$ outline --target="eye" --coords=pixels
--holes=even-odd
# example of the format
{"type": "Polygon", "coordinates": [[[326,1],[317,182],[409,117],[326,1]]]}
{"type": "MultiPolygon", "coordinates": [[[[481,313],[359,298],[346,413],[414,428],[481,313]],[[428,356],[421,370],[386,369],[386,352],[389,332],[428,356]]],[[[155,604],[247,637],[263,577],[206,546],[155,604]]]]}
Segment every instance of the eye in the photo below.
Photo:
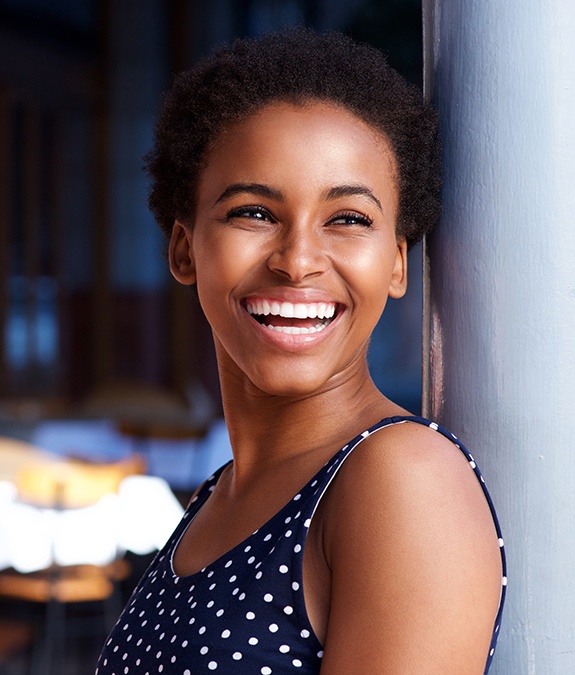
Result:
{"type": "Polygon", "coordinates": [[[374,221],[367,215],[351,211],[349,212],[344,212],[336,215],[328,221],[327,225],[334,225],[355,226],[357,225],[367,227],[371,227],[374,221]]]}
{"type": "Polygon", "coordinates": [[[249,220],[264,222],[275,222],[275,220],[268,210],[262,206],[254,205],[244,205],[246,206],[237,207],[230,210],[225,219],[230,220],[236,218],[251,219],[249,220]]]}

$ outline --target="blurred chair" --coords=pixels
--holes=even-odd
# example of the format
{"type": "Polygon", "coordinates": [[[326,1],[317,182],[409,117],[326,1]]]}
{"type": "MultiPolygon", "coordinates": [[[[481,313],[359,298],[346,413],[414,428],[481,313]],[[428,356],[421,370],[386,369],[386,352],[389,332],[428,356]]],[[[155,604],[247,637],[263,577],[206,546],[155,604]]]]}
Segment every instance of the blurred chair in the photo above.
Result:
{"type": "Polygon", "coordinates": [[[188,420],[189,413],[188,404],[184,396],[161,387],[138,381],[125,380],[123,381],[114,381],[101,385],[89,393],[79,405],[77,413],[82,416],[93,418],[104,418],[118,421],[147,422],[152,421],[166,423],[188,420]]]}
{"type": "Polygon", "coordinates": [[[190,404],[183,395],[163,388],[145,383],[125,381],[103,385],[92,392],[81,404],[79,412],[90,417],[103,418],[115,420],[121,433],[142,441],[157,439],[183,440],[203,437],[208,429],[206,423],[198,423],[191,414],[190,404]]]}
{"type": "Polygon", "coordinates": [[[2,672],[1,667],[3,662],[30,645],[33,637],[32,629],[28,622],[22,620],[14,617],[0,619],[0,672],[2,672]]]}
{"type": "Polygon", "coordinates": [[[198,386],[189,389],[188,395],[147,383],[127,380],[109,382],[96,388],[78,405],[77,414],[83,418],[113,421],[118,435],[118,445],[129,441],[131,449],[146,456],[149,473],[165,478],[177,493],[183,504],[187,502],[191,493],[208,474],[203,473],[203,459],[198,452],[198,442],[205,438],[213,419],[215,408],[208,399],[208,394],[198,386]]]}
{"type": "MultiPolygon", "coordinates": [[[[67,621],[67,607],[77,603],[99,603],[99,610],[91,619],[91,633],[97,623],[100,628],[96,631],[104,636],[119,613],[122,604],[118,583],[129,574],[129,567],[117,550],[110,552],[108,546],[102,554],[91,550],[87,555],[101,559],[96,564],[62,564],[61,559],[79,541],[64,542],[64,554],[59,553],[56,539],[58,519],[69,516],[81,519],[85,513],[85,525],[80,527],[88,530],[90,539],[98,539],[98,522],[111,529],[115,528],[111,497],[116,495],[122,482],[126,477],[143,473],[146,467],[138,455],[119,462],[107,464],[91,464],[83,461],[57,459],[27,449],[26,459],[11,457],[16,467],[13,480],[19,503],[48,517],[44,521],[48,530],[52,525],[49,565],[26,573],[13,568],[0,570],[0,597],[44,605],[43,620],[40,625],[40,634],[34,642],[31,673],[46,675],[57,672],[54,668],[55,659],[63,651],[69,628],[67,621]],[[93,517],[96,508],[104,509],[104,518],[96,522],[93,517]]],[[[22,529],[22,547],[34,542],[24,541],[29,536],[47,541],[44,528],[36,526],[35,531],[22,529]]],[[[2,452],[3,443],[0,438],[0,456],[9,454],[2,452]]]]}

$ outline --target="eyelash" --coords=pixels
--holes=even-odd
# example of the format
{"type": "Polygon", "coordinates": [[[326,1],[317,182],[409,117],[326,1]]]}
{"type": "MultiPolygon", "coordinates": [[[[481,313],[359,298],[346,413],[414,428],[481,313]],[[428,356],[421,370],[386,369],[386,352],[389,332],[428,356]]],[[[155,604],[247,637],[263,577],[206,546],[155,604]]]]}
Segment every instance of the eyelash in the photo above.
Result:
{"type": "Polygon", "coordinates": [[[252,219],[262,221],[267,220],[271,222],[275,222],[275,220],[268,210],[262,206],[254,205],[247,205],[232,209],[227,215],[227,220],[235,218],[248,216],[252,219]],[[262,216],[264,217],[257,217],[262,216]]]}
{"type": "Polygon", "coordinates": [[[353,211],[347,211],[336,215],[330,220],[328,224],[333,223],[336,221],[344,219],[345,220],[352,220],[356,222],[345,223],[347,226],[357,225],[355,224],[366,227],[371,227],[373,223],[373,219],[368,216],[364,214],[353,211]]]}
{"type": "MultiPolygon", "coordinates": [[[[240,218],[248,216],[252,220],[276,222],[274,218],[266,208],[258,205],[247,205],[234,208],[227,214],[226,219],[240,218]]],[[[373,223],[373,219],[364,214],[353,211],[345,211],[338,214],[329,220],[327,224],[340,224],[336,222],[339,220],[356,221],[354,222],[347,222],[343,224],[347,226],[359,225],[365,227],[371,227],[373,223]]]]}

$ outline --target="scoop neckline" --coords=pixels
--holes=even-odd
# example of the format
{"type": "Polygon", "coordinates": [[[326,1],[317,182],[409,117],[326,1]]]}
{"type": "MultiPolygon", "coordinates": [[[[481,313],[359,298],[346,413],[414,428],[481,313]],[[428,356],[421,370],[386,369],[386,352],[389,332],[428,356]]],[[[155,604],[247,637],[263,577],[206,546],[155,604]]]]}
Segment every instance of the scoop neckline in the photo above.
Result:
{"type": "Polygon", "coordinates": [[[364,439],[366,433],[371,433],[376,427],[380,428],[404,421],[427,421],[415,415],[399,416],[395,415],[383,418],[355,436],[346,443],[329,458],[309,481],[302,486],[281,508],[264,523],[241,541],[196,572],[188,575],[178,575],[174,568],[174,557],[184,535],[196,516],[209,498],[212,490],[219,480],[224,470],[231,464],[233,460],[227,462],[208,478],[198,494],[197,499],[189,504],[186,514],[194,505],[196,509],[194,514],[188,521],[174,543],[168,559],[168,565],[172,580],[176,583],[191,581],[208,571],[217,568],[226,557],[230,557],[242,547],[246,546],[253,537],[264,529],[272,525],[307,487],[312,485],[331,463],[335,462],[337,457],[351,446],[364,439]],[[200,494],[202,498],[199,504],[200,494]]]}
{"type": "MultiPolygon", "coordinates": [[[[297,493],[270,518],[258,528],[251,533],[241,541],[196,572],[188,575],[179,575],[175,572],[174,565],[174,557],[177,549],[181,541],[187,530],[209,497],[209,493],[197,507],[197,510],[193,517],[189,519],[185,527],[178,537],[172,549],[169,559],[169,566],[170,572],[175,583],[179,583],[182,581],[191,581],[195,578],[207,572],[220,567],[225,558],[231,558],[238,550],[247,546],[252,538],[266,528],[274,523],[292,503],[297,494],[301,494],[302,489],[297,493]]],[[[311,482],[316,478],[314,477],[311,482]]]]}

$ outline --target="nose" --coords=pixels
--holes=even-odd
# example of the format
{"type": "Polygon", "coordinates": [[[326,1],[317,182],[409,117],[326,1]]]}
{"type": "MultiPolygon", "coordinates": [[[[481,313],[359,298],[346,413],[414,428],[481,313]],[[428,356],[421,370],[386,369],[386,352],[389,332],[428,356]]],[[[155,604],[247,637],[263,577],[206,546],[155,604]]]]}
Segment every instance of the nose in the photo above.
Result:
{"type": "Polygon", "coordinates": [[[267,259],[267,266],[273,272],[294,283],[299,283],[308,277],[322,274],[326,270],[329,260],[322,241],[321,232],[307,222],[284,227],[277,238],[273,241],[272,249],[267,259]]]}

